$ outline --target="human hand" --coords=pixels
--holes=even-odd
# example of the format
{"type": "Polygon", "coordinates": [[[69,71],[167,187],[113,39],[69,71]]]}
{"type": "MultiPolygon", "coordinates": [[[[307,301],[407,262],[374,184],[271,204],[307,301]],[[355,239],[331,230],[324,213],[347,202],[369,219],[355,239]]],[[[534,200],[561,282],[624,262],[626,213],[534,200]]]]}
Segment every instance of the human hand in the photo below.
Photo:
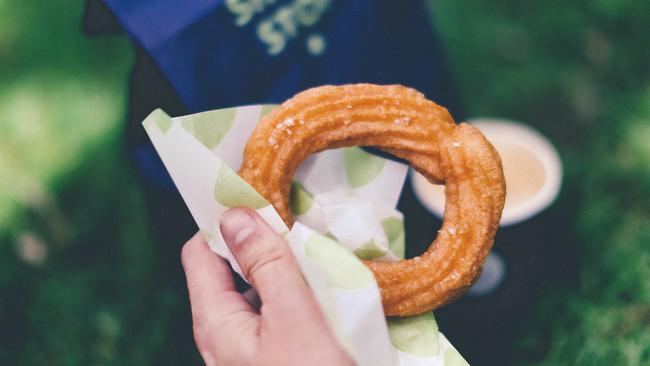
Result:
{"type": "Polygon", "coordinates": [[[237,208],[229,211],[221,218],[220,226],[223,237],[240,266],[245,276],[259,295],[261,306],[258,311],[237,291],[227,262],[211,251],[203,238],[198,233],[184,245],[181,257],[187,280],[192,312],[194,337],[199,351],[207,365],[354,365],[352,361],[335,339],[316,301],[302,276],[297,263],[284,240],[251,209],[237,208]]]}

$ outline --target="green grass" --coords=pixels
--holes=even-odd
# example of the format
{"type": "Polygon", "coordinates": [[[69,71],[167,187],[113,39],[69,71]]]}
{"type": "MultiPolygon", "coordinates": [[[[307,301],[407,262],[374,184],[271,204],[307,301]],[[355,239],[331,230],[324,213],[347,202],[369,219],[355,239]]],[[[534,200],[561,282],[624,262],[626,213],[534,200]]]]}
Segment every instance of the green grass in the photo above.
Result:
{"type": "Polygon", "coordinates": [[[82,3],[75,1],[62,1],[55,3],[43,1],[21,3],[17,6],[5,1],[0,3],[0,109],[0,202],[0,232],[15,230],[22,208],[41,205],[56,188],[56,181],[65,175],[66,170],[83,161],[87,149],[121,127],[125,109],[124,91],[131,54],[128,41],[122,37],[104,37],[89,40],[81,32],[82,3]]]}
{"type": "Polygon", "coordinates": [[[650,57],[648,6],[644,1],[579,1],[491,2],[442,0],[431,3],[448,50],[453,73],[470,116],[491,115],[505,116],[527,122],[551,137],[560,151],[565,169],[564,187],[558,205],[570,217],[562,228],[574,240],[564,245],[577,246],[581,254],[578,285],[573,286],[549,284],[542,302],[531,310],[524,340],[518,346],[520,364],[562,365],[650,365],[650,170],[650,70],[646,65],[650,57]]]}

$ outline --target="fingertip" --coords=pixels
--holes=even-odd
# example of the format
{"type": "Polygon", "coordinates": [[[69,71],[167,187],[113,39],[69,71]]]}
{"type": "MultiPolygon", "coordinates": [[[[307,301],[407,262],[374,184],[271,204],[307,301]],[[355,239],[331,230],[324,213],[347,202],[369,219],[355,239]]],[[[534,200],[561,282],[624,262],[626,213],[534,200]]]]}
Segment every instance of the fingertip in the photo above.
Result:
{"type": "Polygon", "coordinates": [[[250,220],[256,221],[256,218],[259,216],[255,210],[245,207],[236,207],[228,210],[223,214],[220,220],[220,227],[226,225],[230,224],[237,221],[250,220]]]}
{"type": "Polygon", "coordinates": [[[220,230],[225,242],[232,251],[235,251],[237,246],[238,246],[255,234],[260,227],[256,212],[247,208],[235,208],[226,212],[220,221],[220,230]]]}
{"type": "Polygon", "coordinates": [[[242,207],[236,207],[228,209],[222,216],[221,221],[222,221],[231,215],[244,214],[248,215],[252,217],[258,216],[257,212],[254,210],[250,208],[241,206],[242,207]]]}
{"type": "Polygon", "coordinates": [[[193,285],[197,283],[203,283],[207,286],[218,282],[229,287],[234,285],[229,266],[225,260],[211,250],[209,245],[201,233],[196,233],[193,237],[184,244],[181,250],[181,262],[189,285],[193,285]]]}
{"type": "Polygon", "coordinates": [[[188,266],[187,265],[197,253],[201,253],[205,251],[208,247],[207,241],[204,238],[198,231],[197,233],[184,244],[181,249],[181,262],[184,267],[188,266]]]}

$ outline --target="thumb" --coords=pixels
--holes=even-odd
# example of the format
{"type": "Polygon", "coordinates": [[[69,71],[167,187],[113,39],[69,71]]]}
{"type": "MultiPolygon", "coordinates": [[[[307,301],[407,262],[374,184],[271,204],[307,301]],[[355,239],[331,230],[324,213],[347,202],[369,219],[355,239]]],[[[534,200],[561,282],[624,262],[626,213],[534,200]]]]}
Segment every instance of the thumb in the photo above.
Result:
{"type": "Polygon", "coordinates": [[[300,318],[295,315],[301,314],[308,317],[322,316],[314,298],[310,290],[304,281],[296,261],[284,239],[273,230],[255,211],[245,208],[236,208],[227,212],[221,219],[220,227],[223,238],[240,266],[245,277],[258,292],[262,305],[262,310],[283,318],[289,316],[300,318]]]}

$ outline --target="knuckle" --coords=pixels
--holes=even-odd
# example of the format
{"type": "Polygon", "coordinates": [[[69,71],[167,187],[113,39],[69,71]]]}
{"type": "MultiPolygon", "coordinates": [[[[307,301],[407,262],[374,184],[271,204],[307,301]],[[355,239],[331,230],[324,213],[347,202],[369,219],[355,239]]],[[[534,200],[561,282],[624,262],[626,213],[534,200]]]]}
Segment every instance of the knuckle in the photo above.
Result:
{"type": "Polygon", "coordinates": [[[215,336],[213,330],[214,327],[201,321],[195,321],[193,324],[193,331],[195,343],[198,351],[206,366],[218,365],[221,357],[218,352],[218,345],[214,338],[215,336]]]}
{"type": "Polygon", "coordinates": [[[195,321],[193,324],[193,331],[195,342],[200,353],[212,354],[212,336],[210,331],[210,327],[206,326],[203,322],[195,321]]]}
{"type": "Polygon", "coordinates": [[[204,318],[196,318],[192,325],[194,338],[197,349],[203,360],[207,366],[226,364],[230,365],[232,364],[245,365],[248,354],[244,352],[239,348],[231,346],[234,344],[241,344],[236,339],[246,343],[246,338],[241,336],[242,329],[246,329],[246,325],[241,322],[242,318],[235,313],[225,317],[222,321],[216,321],[216,319],[204,318]],[[228,337],[227,341],[224,337],[228,337]]]}
{"type": "Polygon", "coordinates": [[[259,249],[249,258],[245,271],[246,277],[253,282],[256,275],[258,273],[264,268],[271,266],[280,262],[285,258],[288,252],[286,248],[279,245],[273,245],[275,246],[270,246],[263,249],[259,249]]]}

